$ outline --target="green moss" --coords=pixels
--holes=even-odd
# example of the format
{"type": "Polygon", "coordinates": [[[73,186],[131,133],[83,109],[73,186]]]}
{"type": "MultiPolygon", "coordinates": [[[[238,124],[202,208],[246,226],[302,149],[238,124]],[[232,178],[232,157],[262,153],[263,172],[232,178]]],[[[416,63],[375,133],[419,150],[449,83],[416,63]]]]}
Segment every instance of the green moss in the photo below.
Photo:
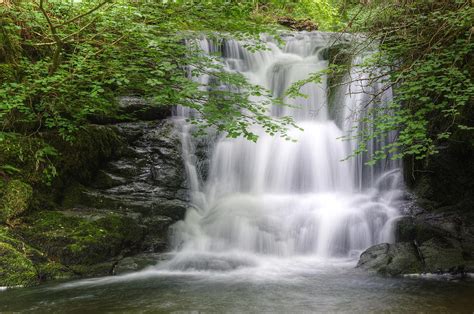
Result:
{"type": "Polygon", "coordinates": [[[32,196],[33,191],[30,185],[27,184],[18,180],[9,181],[4,190],[3,196],[0,200],[0,223],[8,222],[8,220],[21,214],[27,210],[30,204],[32,196]]]}
{"type": "Polygon", "coordinates": [[[79,180],[82,183],[87,183],[92,179],[102,164],[115,156],[123,146],[124,141],[113,128],[102,126],[88,126],[81,129],[74,134],[74,140],[71,142],[66,142],[58,136],[52,136],[49,140],[54,147],[60,152],[61,156],[59,170],[62,176],[67,180],[71,178],[79,180]]]}
{"type": "Polygon", "coordinates": [[[70,279],[75,277],[75,273],[70,269],[59,263],[51,261],[37,265],[35,265],[38,273],[38,275],[41,281],[58,280],[63,280],[70,279]]]}
{"type": "Polygon", "coordinates": [[[112,214],[92,221],[81,217],[66,215],[62,212],[50,211],[48,212],[40,212],[25,218],[24,223],[18,230],[29,243],[47,254],[49,258],[65,265],[90,265],[103,262],[124,252],[135,249],[144,234],[142,228],[132,219],[112,214]]]}
{"type": "Polygon", "coordinates": [[[33,285],[39,282],[39,279],[35,268],[32,261],[19,252],[11,245],[6,243],[0,242],[0,286],[24,286],[33,285]]]}

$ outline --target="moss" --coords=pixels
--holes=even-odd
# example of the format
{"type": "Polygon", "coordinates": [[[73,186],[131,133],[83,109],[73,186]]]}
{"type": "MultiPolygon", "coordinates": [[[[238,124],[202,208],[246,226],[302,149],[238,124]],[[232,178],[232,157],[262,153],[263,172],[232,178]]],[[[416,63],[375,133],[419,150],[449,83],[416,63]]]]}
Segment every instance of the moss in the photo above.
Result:
{"type": "Polygon", "coordinates": [[[52,261],[48,261],[48,262],[36,265],[35,264],[38,274],[41,281],[58,280],[64,280],[73,278],[77,275],[70,269],[59,263],[52,261]]]}
{"type": "MultiPolygon", "coordinates": [[[[16,237],[14,233],[9,229],[3,226],[0,230],[0,242],[9,245],[31,262],[36,270],[39,281],[66,279],[74,277],[74,273],[63,265],[59,263],[49,260],[45,254],[25,243],[16,237]]],[[[0,255],[0,263],[6,262],[5,257],[0,255]]]]}
{"type": "Polygon", "coordinates": [[[120,151],[124,144],[124,140],[120,137],[114,129],[106,126],[95,126],[91,125],[81,129],[75,134],[73,142],[66,142],[58,136],[51,136],[48,141],[61,153],[61,159],[59,163],[59,170],[63,178],[67,181],[72,178],[77,180],[82,183],[88,183],[94,176],[102,164],[115,156],[120,151]]]}
{"type": "Polygon", "coordinates": [[[27,210],[31,202],[32,196],[33,191],[30,185],[18,180],[10,180],[4,190],[3,196],[0,200],[0,223],[8,222],[11,218],[15,217],[21,214],[27,210]]]}
{"type": "Polygon", "coordinates": [[[66,215],[62,212],[50,211],[48,212],[40,212],[25,218],[18,230],[27,242],[47,254],[49,258],[65,265],[90,265],[100,263],[130,250],[134,250],[143,237],[143,229],[132,219],[112,214],[92,221],[81,217],[66,215]]]}
{"type": "Polygon", "coordinates": [[[27,286],[37,284],[39,280],[37,273],[32,261],[19,252],[11,245],[7,243],[0,242],[0,286],[27,286]]]}

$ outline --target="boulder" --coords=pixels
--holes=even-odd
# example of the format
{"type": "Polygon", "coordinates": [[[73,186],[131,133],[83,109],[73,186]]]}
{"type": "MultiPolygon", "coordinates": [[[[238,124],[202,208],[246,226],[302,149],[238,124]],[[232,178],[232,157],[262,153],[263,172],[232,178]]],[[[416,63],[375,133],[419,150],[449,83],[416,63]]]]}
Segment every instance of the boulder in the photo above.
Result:
{"type": "Polygon", "coordinates": [[[361,256],[358,264],[358,268],[385,275],[396,275],[418,273],[446,273],[463,275],[467,272],[472,272],[474,263],[473,252],[474,229],[469,219],[462,219],[458,213],[425,213],[414,216],[401,217],[395,224],[395,234],[396,244],[380,244],[367,249],[361,256]]]}
{"type": "Polygon", "coordinates": [[[420,273],[423,269],[423,264],[418,255],[417,249],[413,244],[407,243],[400,243],[390,244],[385,243],[376,245],[368,249],[361,254],[357,267],[374,273],[390,276],[395,276],[405,274],[420,273]]]}

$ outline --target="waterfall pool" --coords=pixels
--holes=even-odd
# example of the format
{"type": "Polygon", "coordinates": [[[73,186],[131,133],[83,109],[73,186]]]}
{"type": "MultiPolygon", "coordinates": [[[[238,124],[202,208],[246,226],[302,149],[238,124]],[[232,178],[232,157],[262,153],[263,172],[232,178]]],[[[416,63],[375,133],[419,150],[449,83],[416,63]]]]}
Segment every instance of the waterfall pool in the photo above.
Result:
{"type": "Polygon", "coordinates": [[[43,285],[38,287],[9,289],[0,293],[0,312],[69,313],[137,312],[144,313],[177,312],[276,312],[284,313],[307,312],[423,312],[427,313],[438,312],[472,313],[474,309],[474,280],[448,280],[444,277],[408,278],[384,278],[367,274],[354,268],[354,261],[320,261],[309,259],[289,259],[278,262],[272,261],[258,267],[249,267],[226,272],[207,271],[199,272],[175,272],[153,269],[122,276],[101,278],[43,285]]]}

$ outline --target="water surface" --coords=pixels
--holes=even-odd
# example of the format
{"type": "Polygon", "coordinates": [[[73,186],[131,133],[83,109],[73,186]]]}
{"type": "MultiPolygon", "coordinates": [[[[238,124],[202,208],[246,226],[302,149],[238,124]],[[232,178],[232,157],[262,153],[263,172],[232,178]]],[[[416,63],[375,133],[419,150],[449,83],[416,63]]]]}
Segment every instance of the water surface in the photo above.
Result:
{"type": "Polygon", "coordinates": [[[123,276],[109,277],[46,285],[30,288],[14,289],[0,292],[0,312],[70,313],[137,312],[145,313],[202,311],[202,312],[355,312],[359,313],[388,311],[393,312],[443,312],[472,313],[474,309],[474,280],[448,280],[440,278],[383,278],[367,274],[354,268],[354,262],[329,261],[323,262],[310,259],[270,261],[268,263],[254,267],[249,267],[226,272],[202,271],[173,272],[154,268],[141,272],[123,276]]]}

